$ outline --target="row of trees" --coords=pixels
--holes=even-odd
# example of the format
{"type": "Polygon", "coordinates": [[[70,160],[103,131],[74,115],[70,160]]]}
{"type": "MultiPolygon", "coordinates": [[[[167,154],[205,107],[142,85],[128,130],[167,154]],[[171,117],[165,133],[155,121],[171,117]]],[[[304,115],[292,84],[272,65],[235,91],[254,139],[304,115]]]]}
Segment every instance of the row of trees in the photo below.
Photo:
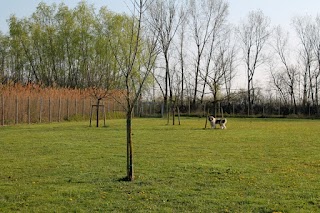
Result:
{"type": "Polygon", "coordinates": [[[320,55],[320,16],[314,18],[310,16],[305,16],[303,17],[295,17],[293,20],[293,26],[297,36],[300,45],[294,49],[290,45],[289,34],[286,32],[279,26],[275,29],[273,40],[273,49],[277,56],[273,61],[278,61],[277,66],[271,65],[270,66],[271,73],[273,84],[278,91],[284,103],[285,103],[291,107],[291,113],[297,113],[299,107],[305,108],[308,106],[313,106],[315,114],[319,114],[319,99],[320,55]]]}
{"type": "Polygon", "coordinates": [[[63,4],[58,5],[54,4],[50,6],[42,2],[38,6],[35,12],[29,17],[23,19],[19,19],[12,15],[9,20],[9,35],[2,35],[0,40],[1,42],[1,75],[2,81],[11,80],[15,82],[29,82],[38,83],[48,86],[71,87],[83,88],[103,85],[107,89],[119,87],[120,83],[120,74],[118,65],[115,56],[119,46],[126,42],[125,37],[128,23],[133,21],[128,16],[115,14],[107,10],[107,8],[101,8],[98,14],[95,13],[94,7],[83,2],[79,3],[77,7],[72,10],[63,4]]]}
{"type": "MultiPolygon", "coordinates": [[[[149,2],[143,13],[144,19],[140,26],[144,28],[139,35],[141,40],[153,33],[158,54],[152,69],[152,76],[146,80],[148,87],[144,88],[144,97],[154,98],[161,96],[169,112],[169,105],[173,110],[177,104],[183,106],[188,98],[194,109],[209,99],[215,105],[222,100],[231,103],[239,93],[234,93],[234,82],[247,81],[247,113],[251,114],[257,101],[255,91],[262,89],[254,85],[257,70],[264,71],[265,94],[269,96],[270,91],[276,91],[284,103],[290,106],[291,113],[298,113],[298,108],[310,105],[318,109],[319,103],[320,47],[320,19],[307,16],[293,18],[293,28],[296,33],[294,39],[290,40],[289,34],[281,26],[272,28],[269,18],[264,15],[262,11],[252,11],[236,26],[228,23],[228,2],[224,0],[179,1],[175,0],[155,0],[149,2]],[[235,79],[240,70],[245,75],[245,79],[235,79]],[[291,40],[296,40],[299,44],[292,48],[291,40]]],[[[129,14],[119,14],[109,11],[105,6],[97,10],[83,1],[74,8],[69,8],[64,4],[54,5],[39,4],[35,12],[29,17],[19,19],[14,15],[9,18],[9,35],[0,34],[0,76],[2,83],[9,81],[25,83],[31,82],[49,86],[80,88],[94,87],[108,90],[126,88],[121,66],[129,61],[121,60],[129,52],[133,40],[130,36],[139,26],[129,27],[134,23],[134,18],[129,14]]],[[[141,59],[142,55],[137,50],[137,57],[141,59]]],[[[100,94],[94,94],[99,98],[105,96],[100,94]]]]}

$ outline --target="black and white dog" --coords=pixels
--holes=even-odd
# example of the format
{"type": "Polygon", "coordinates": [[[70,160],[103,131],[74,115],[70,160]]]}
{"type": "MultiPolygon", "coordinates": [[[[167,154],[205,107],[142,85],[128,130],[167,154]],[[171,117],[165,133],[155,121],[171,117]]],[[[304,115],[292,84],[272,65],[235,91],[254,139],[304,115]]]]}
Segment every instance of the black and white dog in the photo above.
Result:
{"type": "Polygon", "coordinates": [[[226,127],[227,119],[223,118],[215,118],[215,117],[211,115],[207,117],[209,118],[208,119],[210,123],[212,129],[214,129],[216,126],[216,124],[219,124],[221,129],[226,129],[226,127]]]}

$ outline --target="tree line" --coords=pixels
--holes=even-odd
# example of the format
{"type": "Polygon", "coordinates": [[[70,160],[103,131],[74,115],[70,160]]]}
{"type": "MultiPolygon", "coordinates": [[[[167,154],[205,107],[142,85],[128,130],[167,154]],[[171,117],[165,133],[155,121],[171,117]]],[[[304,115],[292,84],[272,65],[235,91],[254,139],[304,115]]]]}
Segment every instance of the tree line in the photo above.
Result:
{"type": "MultiPolygon", "coordinates": [[[[292,18],[293,36],[281,26],[272,26],[269,18],[260,10],[252,11],[237,24],[231,24],[228,19],[229,11],[229,3],[225,0],[155,0],[151,1],[133,1],[143,6],[143,11],[134,13],[134,7],[130,10],[132,14],[119,14],[111,11],[106,7],[96,8],[85,1],[80,1],[75,8],[69,8],[65,3],[48,5],[42,2],[31,16],[19,19],[14,14],[8,19],[9,30],[7,34],[0,33],[0,78],[2,85],[7,82],[34,83],[50,87],[90,88],[94,87],[108,91],[114,89],[124,90],[132,86],[136,88],[137,99],[143,97],[154,101],[159,99],[165,103],[167,113],[179,106],[183,110],[188,103],[194,110],[209,102],[214,112],[219,106],[239,105],[245,108],[241,113],[254,114],[262,103],[281,102],[287,114],[310,113],[319,114],[320,39],[320,17],[298,16],[292,18]],[[263,72],[265,87],[263,88],[255,81],[257,70],[263,72]],[[246,81],[247,88],[235,88],[235,81],[246,81]],[[244,75],[244,79],[236,79],[240,72],[244,75]]],[[[94,92],[97,99],[105,97],[106,93],[94,92]]]]}
{"type": "Polygon", "coordinates": [[[51,87],[52,86],[78,88],[97,87],[103,84],[105,88],[109,88],[120,85],[120,72],[114,56],[111,52],[110,41],[122,45],[117,41],[125,29],[123,25],[130,21],[128,16],[115,14],[104,7],[100,9],[98,14],[96,14],[93,5],[88,5],[85,1],[79,3],[77,7],[73,9],[68,8],[65,4],[55,5],[57,4],[48,5],[42,2],[38,6],[36,10],[30,17],[19,19],[14,15],[9,18],[9,35],[1,35],[1,74],[2,82],[10,80],[16,82],[27,83],[31,82],[51,87]]]}

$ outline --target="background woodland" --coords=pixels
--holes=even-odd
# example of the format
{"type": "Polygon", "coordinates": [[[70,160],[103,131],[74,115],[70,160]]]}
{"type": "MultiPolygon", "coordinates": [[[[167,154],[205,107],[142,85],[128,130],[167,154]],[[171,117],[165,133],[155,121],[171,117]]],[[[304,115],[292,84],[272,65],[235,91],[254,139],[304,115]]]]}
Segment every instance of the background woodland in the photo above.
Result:
{"type": "MultiPolygon", "coordinates": [[[[237,26],[228,21],[228,1],[222,0],[181,1],[163,0],[149,1],[143,11],[138,35],[142,42],[135,56],[139,62],[132,65],[131,81],[138,83],[142,81],[142,75],[150,71],[141,90],[139,101],[152,105],[152,114],[168,112],[178,107],[182,113],[196,113],[209,110],[212,114],[223,111],[227,115],[300,116],[319,116],[320,38],[320,18],[307,16],[293,17],[291,33],[280,26],[272,26],[268,17],[260,10],[250,12],[237,26]],[[151,42],[150,37],[157,45],[151,70],[142,64],[147,57],[141,46],[147,47],[151,42]],[[257,70],[264,80],[257,80],[257,70]],[[243,82],[244,88],[237,87],[238,82],[243,82]]],[[[84,96],[94,99],[106,99],[107,93],[99,94],[92,92],[92,88],[107,91],[122,91],[126,89],[126,76],[124,71],[127,66],[126,56],[132,52],[134,30],[138,32],[137,13],[127,14],[114,13],[106,7],[97,8],[82,1],[74,8],[70,8],[63,3],[50,5],[41,2],[31,16],[19,19],[14,15],[8,18],[9,30],[7,34],[0,33],[0,68],[2,116],[9,113],[7,109],[16,109],[17,103],[27,103],[28,97],[32,98],[36,94],[29,91],[30,85],[56,91],[63,94],[56,98],[52,106],[58,105],[60,99],[70,94],[66,99],[73,102],[70,106],[74,106],[77,98],[77,106],[90,105],[89,98],[86,104],[80,103],[86,91],[91,90],[90,94],[84,96]],[[24,94],[25,100],[18,100],[16,94],[24,94]],[[4,88],[18,88],[14,94],[4,88]],[[11,86],[16,84],[23,85],[15,87],[11,86]],[[74,91],[79,91],[75,96],[74,91]]],[[[44,102],[55,98],[55,92],[48,92],[44,89],[43,96],[44,102]]],[[[84,110],[78,108],[77,113],[84,110]]],[[[21,108],[29,106],[25,104],[21,108]]]]}

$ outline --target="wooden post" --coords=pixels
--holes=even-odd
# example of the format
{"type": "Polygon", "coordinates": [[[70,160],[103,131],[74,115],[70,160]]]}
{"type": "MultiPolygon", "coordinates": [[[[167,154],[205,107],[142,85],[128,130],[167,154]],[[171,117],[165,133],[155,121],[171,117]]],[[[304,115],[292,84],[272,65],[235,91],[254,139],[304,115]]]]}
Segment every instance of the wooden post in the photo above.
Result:
{"type": "Polygon", "coordinates": [[[49,113],[48,118],[49,116],[49,123],[51,123],[51,116],[52,118],[51,113],[51,97],[49,97],[48,103],[49,113]]]}
{"type": "Polygon", "coordinates": [[[102,100],[98,98],[97,102],[96,111],[96,120],[97,118],[96,123],[96,127],[99,127],[99,108],[100,100],[102,100]]]}
{"type": "Polygon", "coordinates": [[[70,111],[69,104],[69,99],[67,99],[67,120],[69,120],[70,111]]]}
{"type": "Polygon", "coordinates": [[[2,97],[2,118],[1,125],[4,126],[5,121],[4,123],[5,118],[4,114],[5,114],[4,106],[5,107],[4,99],[5,101],[3,93],[1,97],[2,97]]]}
{"type": "Polygon", "coordinates": [[[28,96],[28,104],[27,102],[28,106],[28,124],[31,124],[31,109],[30,96],[28,96]]]}
{"type": "Polygon", "coordinates": [[[62,121],[61,120],[61,97],[59,97],[58,111],[58,122],[62,121]]]}
{"type": "Polygon", "coordinates": [[[106,118],[105,105],[103,105],[103,109],[104,119],[104,127],[106,127],[106,118]]]}
{"type": "Polygon", "coordinates": [[[209,110],[208,108],[207,114],[205,118],[205,128],[204,129],[208,128],[207,127],[207,123],[209,114],[209,110]]]}
{"type": "Polygon", "coordinates": [[[180,111],[178,105],[177,107],[178,115],[178,119],[179,125],[181,125],[180,118],[180,111]]]}
{"type": "Polygon", "coordinates": [[[40,101],[39,112],[39,123],[43,122],[42,121],[42,106],[43,108],[42,104],[43,105],[42,101],[42,97],[40,97],[40,101]]]}
{"type": "Polygon", "coordinates": [[[188,103],[188,113],[190,117],[191,114],[191,101],[189,96],[188,103]]]}
{"type": "Polygon", "coordinates": [[[75,99],[75,114],[76,116],[78,112],[77,107],[78,103],[77,105],[77,99],[75,99]]]}
{"type": "MultiPolygon", "coordinates": [[[[90,114],[90,125],[89,125],[91,128],[92,117],[92,113],[93,105],[91,105],[90,114]]],[[[90,102],[91,102],[91,101],[90,100],[90,102]]]]}
{"type": "MultiPolygon", "coordinates": [[[[90,109],[89,107],[89,113],[92,113],[92,99],[90,98],[89,105],[90,109]]],[[[90,115],[91,117],[91,114],[90,115]]]]}
{"type": "Polygon", "coordinates": [[[18,122],[19,117],[18,119],[19,113],[18,109],[19,111],[18,102],[19,104],[18,100],[18,96],[16,96],[16,105],[15,110],[16,108],[15,119],[15,124],[18,124],[19,120],[18,122]]]}
{"type": "MultiPolygon", "coordinates": [[[[91,126],[92,120],[92,116],[93,112],[92,114],[93,109],[93,105],[91,105],[90,116],[90,125],[89,125],[91,128],[92,124],[91,126]]],[[[91,102],[91,101],[90,100],[90,102],[91,102]]]]}
{"type": "Polygon", "coordinates": [[[97,103],[99,103],[99,104],[93,105],[91,105],[90,116],[90,125],[89,125],[91,128],[92,121],[93,111],[93,107],[96,107],[96,119],[97,119],[96,123],[96,127],[99,127],[99,109],[101,106],[103,110],[104,126],[106,126],[106,117],[105,106],[104,104],[100,105],[100,99],[99,101],[98,99],[97,103]]]}
{"type": "Polygon", "coordinates": [[[85,99],[83,99],[82,106],[82,116],[84,120],[85,117],[85,99]]]}

